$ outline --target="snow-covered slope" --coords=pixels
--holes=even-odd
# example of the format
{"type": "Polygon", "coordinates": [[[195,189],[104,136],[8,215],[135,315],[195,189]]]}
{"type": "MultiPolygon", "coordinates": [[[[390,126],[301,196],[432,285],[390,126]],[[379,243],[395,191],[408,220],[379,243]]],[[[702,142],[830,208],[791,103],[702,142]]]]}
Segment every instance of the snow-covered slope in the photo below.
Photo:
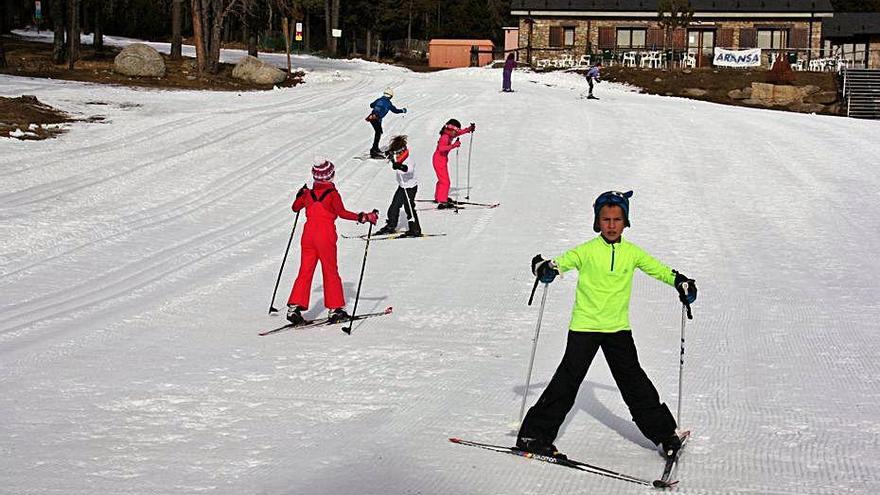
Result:
{"type": "MultiPolygon", "coordinates": [[[[596,87],[600,101],[579,100],[585,84],[573,75],[514,74],[514,94],[500,94],[500,70],[464,69],[422,75],[378,64],[298,57],[309,73],[303,86],[261,93],[152,91],[0,76],[0,96],[28,94],[71,113],[107,116],[105,124],[76,124],[61,138],[40,142],[0,140],[0,493],[499,494],[646,493],[649,489],[567,469],[453,445],[448,436],[512,445],[538,309],[526,305],[532,281],[528,263],[534,254],[555,255],[593,236],[591,201],[605,189],[633,189],[631,240],[697,280],[701,292],[686,334],[682,424],[694,432],[677,474],[680,493],[840,494],[880,492],[880,448],[877,279],[880,123],[732,107],[638,94],[609,83],[596,87]],[[440,126],[451,117],[478,125],[470,159],[471,201],[502,201],[499,209],[420,213],[424,232],[446,232],[445,237],[371,243],[358,312],[394,306],[393,316],[363,321],[347,337],[336,327],[257,337],[256,331],[283,323],[265,313],[294,218],[288,206],[317,155],[337,163],[337,184],[349,209],[385,211],[397,184],[387,164],[352,159],[368,149],[373,132],[363,118],[386,86],[395,87],[395,102],[410,112],[386,118],[386,136],[408,133],[421,184],[419,197],[430,198],[434,183],[430,160],[440,126]]],[[[632,423],[602,357],[597,357],[556,443],[571,456],[648,479],[660,475],[662,460],[632,423]]],[[[642,363],[673,411],[677,403],[680,308],[672,288],[637,274],[630,313],[642,363]]],[[[550,285],[528,403],[545,387],[561,356],[576,278],[567,276],[550,285]]],[[[361,240],[339,239],[340,268],[351,310],[365,245],[361,240]]],[[[459,156],[450,155],[454,192],[465,196],[469,144],[466,137],[459,156]]],[[[299,263],[298,231],[275,305],[283,305],[299,263]]],[[[317,275],[309,317],[322,313],[321,280],[317,275]]],[[[339,221],[340,234],[365,233],[365,226],[339,221]]]]}

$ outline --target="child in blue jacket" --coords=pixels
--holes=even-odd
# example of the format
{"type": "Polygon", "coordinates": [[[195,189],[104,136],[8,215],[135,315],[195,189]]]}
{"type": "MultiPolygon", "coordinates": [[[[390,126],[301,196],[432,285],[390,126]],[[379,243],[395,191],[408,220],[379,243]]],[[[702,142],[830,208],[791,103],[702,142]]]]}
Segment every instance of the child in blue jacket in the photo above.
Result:
{"type": "Polygon", "coordinates": [[[372,110],[366,119],[372,126],[374,130],[374,138],[370,153],[371,158],[380,159],[386,158],[381,152],[379,148],[379,142],[383,131],[381,123],[383,119],[389,111],[396,113],[407,113],[407,108],[397,109],[390,100],[393,96],[393,91],[390,87],[385,89],[383,96],[377,99],[370,104],[372,110]]]}

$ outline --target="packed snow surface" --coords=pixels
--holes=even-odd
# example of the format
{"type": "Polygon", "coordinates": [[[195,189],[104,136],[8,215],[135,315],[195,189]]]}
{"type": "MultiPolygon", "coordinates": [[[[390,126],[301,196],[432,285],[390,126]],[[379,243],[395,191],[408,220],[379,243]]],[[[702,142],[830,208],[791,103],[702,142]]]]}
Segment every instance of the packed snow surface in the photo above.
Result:
{"type": "MultiPolygon", "coordinates": [[[[650,493],[652,489],[551,465],[451,444],[448,437],[512,445],[540,306],[526,306],[533,282],[528,263],[535,254],[556,255],[593,237],[591,201],[604,190],[635,190],[627,238],[696,280],[700,291],[686,334],[680,423],[694,432],[676,473],[679,494],[831,494],[880,492],[880,352],[878,298],[880,122],[732,107],[642,94],[606,82],[595,88],[600,101],[579,100],[585,81],[572,74],[515,73],[512,94],[500,93],[501,71],[477,67],[424,74],[368,62],[296,56],[293,65],[307,70],[306,85],[264,92],[200,92],[148,90],[0,76],[0,96],[28,95],[81,117],[105,116],[105,122],[72,124],[57,140],[0,142],[0,494],[243,493],[284,494],[514,494],[650,493]],[[431,198],[434,185],[431,157],[441,125],[451,118],[477,123],[477,132],[449,157],[454,197],[503,204],[499,208],[419,212],[424,232],[447,236],[370,243],[358,312],[395,308],[390,316],[358,322],[348,337],[336,326],[257,336],[257,332],[284,323],[281,316],[267,316],[271,294],[294,223],[290,204],[316,157],[329,157],[337,166],[336,183],[349,210],[386,210],[397,184],[387,162],[354,160],[370,147],[369,104],[389,86],[409,113],[385,118],[386,136],[408,134],[422,198],[431,198]]],[[[650,480],[660,476],[663,460],[634,425],[599,354],[555,443],[571,457],[650,480]]],[[[681,307],[672,288],[640,273],[634,283],[630,318],[643,365],[672,411],[677,412],[681,307]]],[[[569,273],[549,286],[527,401],[534,403],[562,356],[576,279],[569,273]]],[[[366,244],[359,239],[338,239],[340,270],[351,311],[366,244]]],[[[274,305],[283,308],[299,263],[300,220],[274,305]]],[[[322,283],[317,272],[308,317],[323,315],[322,283]]],[[[367,226],[339,220],[340,235],[366,234],[367,226]]]]}

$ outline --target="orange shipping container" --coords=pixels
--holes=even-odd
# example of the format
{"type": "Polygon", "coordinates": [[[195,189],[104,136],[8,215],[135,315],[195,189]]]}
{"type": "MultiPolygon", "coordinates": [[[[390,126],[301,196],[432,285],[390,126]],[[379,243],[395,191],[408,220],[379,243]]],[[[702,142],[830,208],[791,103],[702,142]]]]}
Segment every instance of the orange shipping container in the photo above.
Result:
{"type": "Polygon", "coordinates": [[[492,62],[492,51],[494,46],[491,40],[445,39],[434,39],[429,42],[429,67],[446,68],[450,68],[467,67],[471,66],[471,50],[473,46],[476,46],[480,52],[477,56],[479,66],[483,66],[492,62]]]}

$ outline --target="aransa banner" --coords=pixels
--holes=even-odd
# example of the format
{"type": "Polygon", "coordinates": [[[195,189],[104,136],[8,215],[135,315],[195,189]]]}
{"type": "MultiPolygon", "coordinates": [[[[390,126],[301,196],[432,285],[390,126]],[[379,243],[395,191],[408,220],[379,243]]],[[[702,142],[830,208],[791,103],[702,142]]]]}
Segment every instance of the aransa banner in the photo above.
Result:
{"type": "Polygon", "coordinates": [[[729,50],[715,47],[714,52],[714,57],[713,64],[716,66],[739,67],[761,66],[761,49],[759,48],[744,50],[729,50]]]}

